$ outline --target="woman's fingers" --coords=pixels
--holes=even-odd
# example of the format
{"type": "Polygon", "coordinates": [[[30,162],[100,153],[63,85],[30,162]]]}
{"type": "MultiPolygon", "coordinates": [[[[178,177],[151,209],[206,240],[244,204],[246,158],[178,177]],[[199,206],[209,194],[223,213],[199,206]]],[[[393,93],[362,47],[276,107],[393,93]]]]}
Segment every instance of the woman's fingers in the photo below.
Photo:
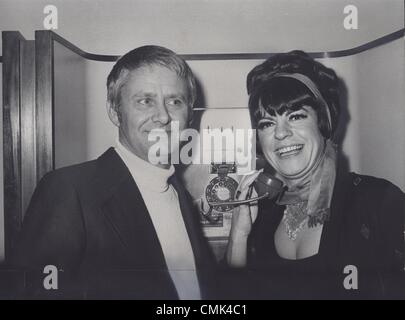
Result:
{"type": "MultiPolygon", "coordinates": [[[[236,235],[240,235],[247,236],[251,232],[252,224],[255,220],[257,216],[257,201],[250,204],[242,205],[238,206],[234,209],[232,221],[232,234],[236,235]]],[[[240,200],[241,199],[252,198],[257,197],[257,193],[252,185],[256,178],[263,171],[261,170],[248,175],[243,176],[241,179],[237,189],[237,194],[236,198],[240,200]]]]}
{"type": "Polygon", "coordinates": [[[248,175],[244,175],[241,179],[238,186],[237,190],[241,191],[241,192],[246,190],[252,183],[256,178],[260,172],[258,172],[258,171],[248,175]]]}
{"type": "MultiPolygon", "coordinates": [[[[249,190],[249,186],[253,185],[252,184],[260,173],[261,173],[261,171],[257,171],[253,173],[252,174],[246,175],[242,177],[236,191],[236,198],[239,199],[245,199],[247,194],[249,190]]],[[[255,190],[252,191],[255,192],[255,190]]]]}

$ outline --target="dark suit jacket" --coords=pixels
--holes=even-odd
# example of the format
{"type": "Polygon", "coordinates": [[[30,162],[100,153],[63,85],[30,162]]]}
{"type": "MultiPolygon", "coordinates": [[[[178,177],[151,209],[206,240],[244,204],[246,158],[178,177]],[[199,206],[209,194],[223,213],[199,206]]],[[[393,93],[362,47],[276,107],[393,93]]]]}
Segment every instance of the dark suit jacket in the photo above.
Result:
{"type": "MultiPolygon", "coordinates": [[[[54,171],[46,175],[37,186],[26,214],[20,240],[12,257],[11,265],[27,270],[28,286],[24,289],[36,297],[46,294],[60,298],[120,298],[143,299],[178,299],[177,294],[167,268],[162,250],[147,209],[138,188],[129,171],[114,149],[110,148],[96,160],[54,171]],[[44,290],[42,283],[44,278],[43,269],[45,265],[55,265],[59,270],[59,290],[44,290]]],[[[199,224],[197,213],[193,211],[189,196],[174,174],[169,181],[177,191],[184,220],[194,253],[203,298],[209,297],[212,270],[214,261],[199,224]]]]}

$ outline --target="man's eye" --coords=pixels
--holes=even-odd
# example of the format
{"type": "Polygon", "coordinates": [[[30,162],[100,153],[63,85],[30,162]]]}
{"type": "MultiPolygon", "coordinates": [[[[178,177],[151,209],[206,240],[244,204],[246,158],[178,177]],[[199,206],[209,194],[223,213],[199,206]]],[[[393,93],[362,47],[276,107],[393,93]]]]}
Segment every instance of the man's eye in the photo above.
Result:
{"type": "Polygon", "coordinates": [[[274,126],[274,122],[270,121],[263,121],[258,124],[258,128],[261,130],[263,130],[270,127],[274,126]]]}
{"type": "Polygon", "coordinates": [[[307,115],[306,114],[298,113],[297,114],[293,114],[289,116],[289,119],[293,121],[295,121],[307,118],[307,115]]]}
{"type": "Polygon", "coordinates": [[[152,102],[152,99],[148,98],[141,98],[143,99],[139,99],[138,98],[137,103],[144,105],[148,105],[152,104],[153,100],[152,102]]]}
{"type": "Polygon", "coordinates": [[[167,102],[168,105],[173,106],[180,106],[184,105],[184,104],[183,100],[179,99],[169,99],[167,102]]]}

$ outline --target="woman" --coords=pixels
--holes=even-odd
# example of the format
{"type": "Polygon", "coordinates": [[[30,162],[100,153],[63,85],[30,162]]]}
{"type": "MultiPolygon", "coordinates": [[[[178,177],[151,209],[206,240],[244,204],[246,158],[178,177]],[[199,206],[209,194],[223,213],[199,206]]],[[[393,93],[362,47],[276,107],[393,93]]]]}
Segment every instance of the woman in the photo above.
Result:
{"type": "MultiPolygon", "coordinates": [[[[399,188],[382,179],[344,172],[337,166],[336,148],[333,141],[337,126],[340,109],[338,79],[334,71],[315,61],[301,50],[273,56],[250,72],[247,79],[250,112],[253,127],[257,130],[258,142],[263,156],[269,166],[264,170],[271,172],[285,184],[287,190],[274,199],[263,200],[251,205],[240,205],[234,212],[227,254],[228,264],[234,267],[247,267],[253,278],[255,298],[384,298],[404,296],[403,269],[404,240],[403,235],[405,206],[404,195],[399,188]]],[[[255,195],[250,187],[259,172],[242,179],[239,188],[239,200],[255,195]]]]}

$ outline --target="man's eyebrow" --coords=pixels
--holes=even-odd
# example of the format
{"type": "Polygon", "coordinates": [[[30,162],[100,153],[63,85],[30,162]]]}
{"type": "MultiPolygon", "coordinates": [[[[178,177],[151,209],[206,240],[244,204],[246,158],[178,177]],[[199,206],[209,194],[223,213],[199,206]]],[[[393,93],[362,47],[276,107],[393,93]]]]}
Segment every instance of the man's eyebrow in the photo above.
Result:
{"type": "Polygon", "coordinates": [[[166,96],[166,98],[171,99],[175,98],[179,98],[183,100],[186,100],[186,96],[184,94],[180,94],[172,93],[174,94],[170,94],[166,96]]]}
{"type": "Polygon", "coordinates": [[[157,96],[157,94],[150,92],[139,91],[132,95],[132,98],[139,97],[144,97],[153,98],[157,96]]]}

